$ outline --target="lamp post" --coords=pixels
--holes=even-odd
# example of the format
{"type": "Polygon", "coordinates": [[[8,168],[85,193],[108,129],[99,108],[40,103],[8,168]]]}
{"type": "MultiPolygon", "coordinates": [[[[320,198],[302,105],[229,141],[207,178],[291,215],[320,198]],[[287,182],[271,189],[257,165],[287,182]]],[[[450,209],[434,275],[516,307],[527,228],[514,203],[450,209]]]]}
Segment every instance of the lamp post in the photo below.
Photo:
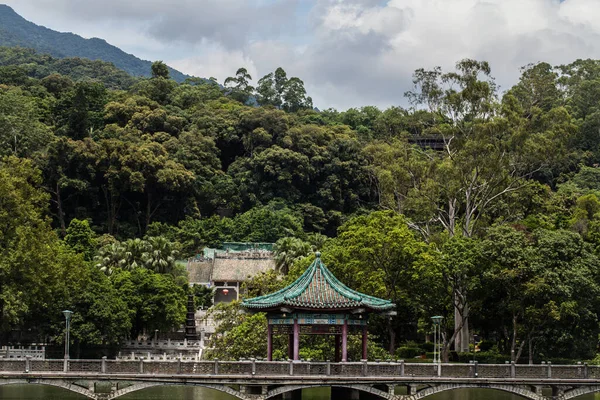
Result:
{"type": "Polygon", "coordinates": [[[65,344],[65,352],[64,357],[65,359],[69,359],[69,353],[70,333],[70,324],[71,316],[73,312],[69,310],[64,310],[63,313],[65,317],[66,321],[66,325],[65,344]]]}
{"type": "Polygon", "coordinates": [[[441,335],[441,322],[444,318],[441,316],[435,316],[431,318],[433,322],[434,333],[433,331],[434,337],[434,356],[433,363],[441,363],[441,335]]]}

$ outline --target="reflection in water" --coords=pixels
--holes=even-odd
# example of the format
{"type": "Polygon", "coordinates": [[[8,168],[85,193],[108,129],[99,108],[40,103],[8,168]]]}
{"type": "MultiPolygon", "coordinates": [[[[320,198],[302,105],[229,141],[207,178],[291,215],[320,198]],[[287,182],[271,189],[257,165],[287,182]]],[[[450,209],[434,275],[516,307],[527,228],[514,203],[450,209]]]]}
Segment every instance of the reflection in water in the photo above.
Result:
{"type": "MultiPolygon", "coordinates": [[[[146,389],[123,396],[121,400],[234,400],[235,398],[227,394],[209,389],[189,387],[167,386],[146,389]]],[[[86,400],[84,396],[70,392],[64,389],[48,386],[29,384],[31,385],[14,385],[0,386],[0,400],[86,400]]],[[[483,389],[459,389],[432,395],[426,400],[524,400],[521,397],[511,394],[495,390],[483,389]]],[[[330,390],[329,388],[304,389],[302,397],[303,400],[330,400],[330,390]]],[[[576,400],[600,400],[600,394],[580,396],[576,400]]],[[[346,399],[331,399],[332,400],[348,400],[346,399]]]]}

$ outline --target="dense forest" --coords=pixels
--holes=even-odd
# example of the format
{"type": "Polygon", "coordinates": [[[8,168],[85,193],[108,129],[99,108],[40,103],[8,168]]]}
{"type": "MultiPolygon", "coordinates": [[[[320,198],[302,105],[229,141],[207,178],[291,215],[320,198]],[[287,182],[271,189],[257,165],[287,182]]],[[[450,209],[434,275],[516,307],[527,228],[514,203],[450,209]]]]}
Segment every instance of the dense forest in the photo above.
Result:
{"type": "MultiPolygon", "coordinates": [[[[391,320],[373,319],[371,357],[410,357],[431,346],[423,341],[431,326],[431,315],[444,315],[444,357],[458,357],[472,349],[475,334],[482,359],[526,361],[563,357],[592,360],[596,357],[600,324],[600,61],[580,60],[559,67],[541,63],[524,67],[518,84],[500,93],[487,62],[461,60],[452,71],[417,69],[412,90],[398,96],[398,103],[409,102],[411,107],[315,110],[300,78],[287,76],[282,67],[256,81],[242,67],[223,83],[193,78],[177,84],[162,61],[152,64],[152,78],[131,78],[109,64],[72,59],[58,60],[19,48],[0,48],[0,336],[2,342],[24,340],[62,342],[62,309],[73,309],[72,335],[78,346],[117,346],[123,338],[146,332],[171,330],[184,322],[187,286],[186,270],[174,261],[195,255],[203,246],[217,246],[226,241],[275,242],[278,271],[255,277],[247,286],[249,296],[276,289],[296,278],[313,259],[312,251],[319,248],[328,267],[349,287],[396,302],[398,316],[391,320]]],[[[223,323],[213,356],[221,359],[266,355],[264,315],[240,315],[235,304],[212,311],[223,323]]],[[[308,337],[301,356],[314,359],[330,357],[328,345],[308,337]]]]}

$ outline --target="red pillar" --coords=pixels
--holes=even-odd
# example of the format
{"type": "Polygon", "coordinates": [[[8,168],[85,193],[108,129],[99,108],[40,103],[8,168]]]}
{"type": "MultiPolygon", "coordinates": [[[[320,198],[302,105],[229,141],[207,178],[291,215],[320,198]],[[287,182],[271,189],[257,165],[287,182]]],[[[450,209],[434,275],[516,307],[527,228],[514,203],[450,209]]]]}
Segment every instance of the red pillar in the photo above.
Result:
{"type": "Polygon", "coordinates": [[[294,335],[294,351],[293,356],[294,356],[293,360],[299,360],[299,338],[300,334],[299,329],[299,325],[297,319],[294,319],[294,331],[293,329],[294,335]]]}
{"type": "Polygon", "coordinates": [[[348,325],[347,320],[344,320],[344,323],[342,327],[342,362],[347,362],[347,343],[348,325]]]}
{"type": "Polygon", "coordinates": [[[267,359],[268,361],[272,361],[273,346],[273,328],[271,324],[268,324],[268,328],[267,347],[267,359]]]}
{"type": "Polygon", "coordinates": [[[289,334],[288,337],[288,359],[292,360],[294,355],[293,356],[294,340],[294,336],[293,334],[289,334]]]}
{"type": "Polygon", "coordinates": [[[334,343],[334,352],[335,350],[334,358],[335,356],[334,361],[336,362],[340,362],[340,346],[341,338],[339,334],[335,334],[337,335],[334,335],[335,340],[334,343]]]}
{"type": "Polygon", "coordinates": [[[367,326],[365,325],[363,326],[362,339],[362,359],[365,360],[366,360],[368,355],[367,352],[367,326]]]}

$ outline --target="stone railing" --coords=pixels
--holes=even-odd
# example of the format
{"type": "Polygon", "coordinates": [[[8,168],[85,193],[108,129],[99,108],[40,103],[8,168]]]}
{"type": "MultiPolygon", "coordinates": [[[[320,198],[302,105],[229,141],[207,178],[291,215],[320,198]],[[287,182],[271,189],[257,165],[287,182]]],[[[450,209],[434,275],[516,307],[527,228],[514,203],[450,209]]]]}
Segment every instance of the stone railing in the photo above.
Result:
{"type": "Polygon", "coordinates": [[[170,360],[109,360],[105,358],[97,360],[41,360],[28,357],[24,359],[0,359],[0,372],[36,372],[47,373],[56,372],[120,374],[180,374],[203,375],[276,376],[308,376],[405,377],[477,378],[523,379],[600,379],[600,367],[585,364],[571,365],[553,365],[549,363],[533,365],[512,364],[443,364],[391,362],[350,362],[342,363],[320,362],[297,362],[289,361],[271,362],[254,360],[234,361],[187,361],[182,359],[170,360]]]}
{"type": "Polygon", "coordinates": [[[15,346],[4,346],[0,348],[0,358],[11,358],[9,359],[24,358],[30,356],[36,359],[45,359],[45,347],[41,345],[38,346],[17,347],[15,346]]]}
{"type": "Polygon", "coordinates": [[[180,349],[195,349],[197,350],[203,347],[202,341],[188,341],[187,339],[181,340],[174,340],[169,339],[165,340],[149,340],[141,341],[131,340],[123,342],[122,346],[129,349],[171,349],[175,350],[180,349]]]}

